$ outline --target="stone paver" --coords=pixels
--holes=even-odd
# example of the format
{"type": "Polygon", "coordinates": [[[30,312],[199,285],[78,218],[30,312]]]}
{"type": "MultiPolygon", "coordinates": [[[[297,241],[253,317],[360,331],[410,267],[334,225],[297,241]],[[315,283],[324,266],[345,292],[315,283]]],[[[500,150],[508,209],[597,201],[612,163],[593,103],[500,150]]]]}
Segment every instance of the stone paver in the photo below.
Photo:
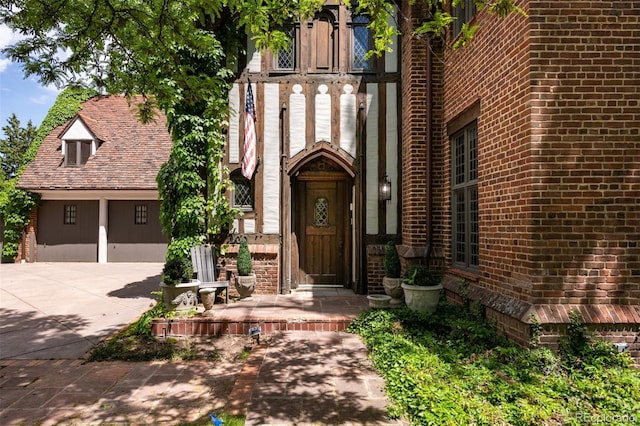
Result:
{"type": "MultiPolygon", "coordinates": [[[[188,422],[210,425],[209,414],[234,411],[246,413],[246,425],[393,425],[405,423],[387,419],[387,399],[383,390],[384,382],[371,366],[364,346],[357,336],[342,332],[290,331],[275,334],[265,343],[255,347],[244,365],[222,361],[160,362],[125,363],[121,362],[86,363],[79,358],[95,343],[134,319],[147,309],[153,298],[149,293],[157,287],[160,265],[35,264],[27,265],[2,265],[0,272],[0,425],[178,424],[188,422]],[[55,299],[58,291],[66,298],[61,302],[55,299]]],[[[302,312],[341,312],[364,308],[353,303],[356,298],[341,297],[336,290],[278,299],[271,313],[293,319],[302,312]]],[[[235,307],[239,316],[263,309],[264,298],[250,303],[238,302],[235,307]]]]}
{"type": "Polygon", "coordinates": [[[0,359],[14,358],[21,359],[77,359],[102,339],[125,326],[149,308],[156,298],[150,293],[158,289],[163,264],[156,263],[112,263],[108,264],[78,263],[34,263],[30,264],[0,264],[0,359]]]}

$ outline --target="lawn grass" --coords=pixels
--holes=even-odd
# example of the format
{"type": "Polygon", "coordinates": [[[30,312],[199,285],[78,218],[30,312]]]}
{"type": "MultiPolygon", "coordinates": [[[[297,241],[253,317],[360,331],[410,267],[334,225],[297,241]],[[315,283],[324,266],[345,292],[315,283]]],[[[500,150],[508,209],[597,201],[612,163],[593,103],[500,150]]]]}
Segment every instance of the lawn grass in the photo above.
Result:
{"type": "Polygon", "coordinates": [[[408,418],[415,425],[523,425],[640,424],[640,371],[631,367],[631,360],[627,354],[618,354],[609,344],[589,337],[577,316],[573,316],[570,332],[559,354],[542,347],[520,348],[510,343],[479,317],[464,308],[443,303],[436,314],[420,314],[404,309],[372,310],[364,311],[348,330],[359,334],[369,348],[374,365],[386,381],[386,390],[393,404],[389,409],[392,416],[408,418]]]}

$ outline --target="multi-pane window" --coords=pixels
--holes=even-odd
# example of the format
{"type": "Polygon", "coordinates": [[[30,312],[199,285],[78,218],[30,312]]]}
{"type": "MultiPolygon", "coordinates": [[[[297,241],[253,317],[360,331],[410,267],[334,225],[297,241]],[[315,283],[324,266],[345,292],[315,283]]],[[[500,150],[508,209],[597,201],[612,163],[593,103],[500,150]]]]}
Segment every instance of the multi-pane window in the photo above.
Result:
{"type": "Polygon", "coordinates": [[[452,223],[453,245],[453,263],[458,266],[476,269],[479,265],[478,191],[477,187],[478,171],[478,162],[477,155],[478,149],[477,126],[475,122],[452,136],[452,223]]]}
{"type": "Polygon", "coordinates": [[[66,225],[74,225],[76,224],[77,212],[77,206],[75,205],[64,205],[64,214],[63,223],[66,225]]]}
{"type": "Polygon", "coordinates": [[[242,210],[252,210],[254,202],[253,187],[251,182],[242,175],[236,175],[232,177],[234,188],[232,195],[233,200],[233,206],[241,209],[242,210]]]}
{"type": "Polygon", "coordinates": [[[82,165],[86,163],[91,154],[91,141],[65,141],[65,166],[78,166],[82,165]]]}
{"type": "Polygon", "coordinates": [[[460,32],[462,28],[463,24],[470,22],[476,12],[475,0],[462,0],[459,5],[455,6],[452,11],[452,15],[455,19],[452,24],[452,32],[453,38],[456,38],[460,32]]]}
{"type": "Polygon", "coordinates": [[[135,205],[134,223],[137,225],[146,225],[147,223],[148,211],[148,206],[146,205],[135,205]]]}
{"type": "Polygon", "coordinates": [[[278,51],[276,57],[276,62],[275,67],[279,70],[291,70],[295,69],[296,63],[296,32],[295,27],[291,26],[285,30],[285,31],[289,38],[290,42],[286,47],[278,51]]]}
{"type": "Polygon", "coordinates": [[[365,71],[373,69],[372,58],[366,58],[366,54],[372,47],[372,38],[371,31],[367,27],[370,22],[368,18],[364,16],[358,15],[353,18],[352,27],[352,41],[353,45],[352,54],[352,69],[365,71]]]}

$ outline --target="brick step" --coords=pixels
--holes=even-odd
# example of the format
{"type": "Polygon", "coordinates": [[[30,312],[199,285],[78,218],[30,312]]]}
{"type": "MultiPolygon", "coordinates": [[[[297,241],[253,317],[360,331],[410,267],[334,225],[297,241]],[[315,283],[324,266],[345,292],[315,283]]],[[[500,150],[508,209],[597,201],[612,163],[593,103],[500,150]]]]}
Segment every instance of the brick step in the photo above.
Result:
{"type": "Polygon", "coordinates": [[[260,326],[262,335],[268,335],[280,331],[345,331],[353,319],[353,316],[343,317],[308,319],[269,319],[251,318],[239,320],[233,319],[199,317],[166,319],[160,318],[152,320],[151,332],[154,337],[200,336],[209,335],[213,336],[226,335],[247,335],[252,327],[260,326]]]}

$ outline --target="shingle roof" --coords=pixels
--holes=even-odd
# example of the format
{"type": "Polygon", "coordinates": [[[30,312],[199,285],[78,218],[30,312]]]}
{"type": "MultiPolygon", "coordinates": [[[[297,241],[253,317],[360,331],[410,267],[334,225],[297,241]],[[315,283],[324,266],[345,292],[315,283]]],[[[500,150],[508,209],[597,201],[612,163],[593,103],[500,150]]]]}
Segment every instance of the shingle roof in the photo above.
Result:
{"type": "Polygon", "coordinates": [[[34,160],[26,168],[19,180],[17,187],[34,191],[45,189],[109,190],[117,189],[144,190],[157,189],[156,176],[162,163],[168,159],[171,147],[171,140],[164,115],[159,112],[155,123],[143,124],[135,117],[136,99],[132,99],[130,106],[124,96],[116,95],[95,97],[83,103],[81,110],[78,114],[91,131],[99,140],[98,150],[82,167],[64,167],[61,135],[73,119],[53,130],[43,141],[34,160]]]}

